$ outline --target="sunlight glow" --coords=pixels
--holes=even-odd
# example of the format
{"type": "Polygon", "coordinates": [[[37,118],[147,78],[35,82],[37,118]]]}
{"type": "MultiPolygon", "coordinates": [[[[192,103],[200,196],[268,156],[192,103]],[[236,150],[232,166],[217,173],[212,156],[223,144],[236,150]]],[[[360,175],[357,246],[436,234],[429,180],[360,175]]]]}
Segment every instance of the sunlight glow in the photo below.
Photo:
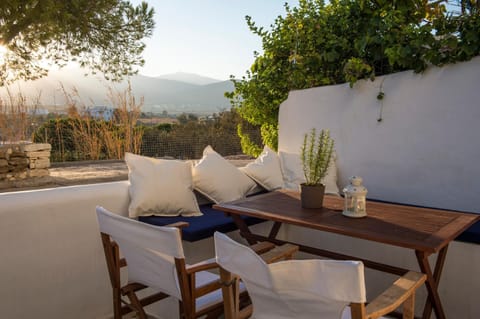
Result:
{"type": "Polygon", "coordinates": [[[5,58],[7,53],[7,48],[1,45],[0,46],[0,64],[3,64],[5,62],[5,58]]]}

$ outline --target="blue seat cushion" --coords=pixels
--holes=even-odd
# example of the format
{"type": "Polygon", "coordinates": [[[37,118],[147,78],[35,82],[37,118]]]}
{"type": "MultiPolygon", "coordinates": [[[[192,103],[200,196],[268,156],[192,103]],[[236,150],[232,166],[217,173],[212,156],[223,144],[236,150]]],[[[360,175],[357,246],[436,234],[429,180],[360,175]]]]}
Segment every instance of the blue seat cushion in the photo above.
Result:
{"type": "Polygon", "coordinates": [[[456,238],[455,240],[465,242],[480,244],[480,221],[477,222],[471,226],[456,238]]]}
{"type": "MultiPolygon", "coordinates": [[[[208,204],[206,205],[200,205],[200,209],[203,214],[202,216],[192,217],[174,216],[176,217],[150,216],[140,216],[139,221],[158,226],[163,226],[178,222],[185,222],[189,223],[189,227],[182,228],[182,239],[188,241],[192,242],[213,236],[214,231],[218,231],[223,233],[232,231],[237,229],[236,225],[231,217],[227,216],[221,211],[212,208],[212,204],[208,204]]],[[[251,217],[242,216],[247,225],[258,224],[266,220],[251,217]]]]}

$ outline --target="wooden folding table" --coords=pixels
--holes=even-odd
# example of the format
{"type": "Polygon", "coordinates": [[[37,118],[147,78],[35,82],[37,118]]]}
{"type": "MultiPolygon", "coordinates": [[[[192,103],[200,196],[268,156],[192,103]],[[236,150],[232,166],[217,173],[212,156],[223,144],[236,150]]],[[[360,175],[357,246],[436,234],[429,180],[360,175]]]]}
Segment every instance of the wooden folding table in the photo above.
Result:
{"type": "MultiPolygon", "coordinates": [[[[251,244],[267,240],[276,244],[282,244],[287,242],[276,238],[282,224],[285,223],[318,230],[335,233],[414,250],[421,271],[427,275],[426,287],[428,292],[428,297],[423,314],[424,319],[430,318],[433,307],[438,319],[444,319],[445,315],[437,289],[446,256],[449,243],[461,233],[480,218],[480,215],[426,208],[367,201],[367,217],[359,219],[348,218],[341,214],[343,207],[343,198],[335,196],[325,196],[323,209],[302,209],[300,202],[300,193],[291,191],[280,190],[247,198],[229,203],[214,205],[214,208],[231,215],[240,230],[241,235],[251,244]],[[252,233],[241,217],[243,215],[274,221],[273,225],[268,237],[252,233]],[[429,256],[434,253],[438,254],[433,272],[428,259],[429,256]]],[[[342,254],[296,243],[290,242],[299,246],[301,251],[333,259],[350,260],[362,260],[366,267],[402,276],[406,273],[406,269],[361,258],[342,254]]]]}

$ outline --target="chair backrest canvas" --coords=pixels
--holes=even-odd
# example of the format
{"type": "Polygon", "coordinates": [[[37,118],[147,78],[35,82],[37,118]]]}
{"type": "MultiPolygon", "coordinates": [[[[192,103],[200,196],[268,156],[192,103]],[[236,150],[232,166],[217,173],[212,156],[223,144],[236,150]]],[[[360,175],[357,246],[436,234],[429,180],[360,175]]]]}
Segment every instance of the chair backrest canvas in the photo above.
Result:
{"type": "Polygon", "coordinates": [[[214,236],[217,263],[226,270],[239,276],[244,282],[252,300],[253,308],[253,319],[278,319],[289,318],[308,319],[312,318],[335,319],[340,319],[346,306],[351,303],[365,303],[366,297],[363,262],[355,261],[308,260],[291,260],[268,264],[251,249],[234,241],[227,236],[217,232],[214,236]]]}
{"type": "Polygon", "coordinates": [[[175,264],[175,258],[184,258],[183,248],[179,229],[174,227],[163,227],[155,226],[144,223],[112,213],[102,207],[97,206],[96,211],[100,229],[101,232],[109,235],[118,245],[121,253],[127,261],[128,277],[129,282],[136,282],[144,284],[181,300],[181,295],[175,264]]]}

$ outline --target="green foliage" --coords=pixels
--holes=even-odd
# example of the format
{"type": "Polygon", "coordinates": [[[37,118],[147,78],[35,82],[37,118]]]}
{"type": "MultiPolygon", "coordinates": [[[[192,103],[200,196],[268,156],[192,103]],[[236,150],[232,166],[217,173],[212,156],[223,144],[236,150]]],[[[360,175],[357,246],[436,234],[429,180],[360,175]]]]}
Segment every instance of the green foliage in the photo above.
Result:
{"type": "Polygon", "coordinates": [[[155,129],[160,131],[171,132],[171,131],[173,128],[173,124],[169,123],[161,123],[163,124],[159,124],[155,126],[155,129]]]}
{"type": "MultiPolygon", "coordinates": [[[[349,82],[352,87],[359,79],[373,79],[377,76],[411,69],[421,73],[428,65],[440,65],[468,60],[480,53],[480,23],[478,6],[470,6],[464,15],[454,16],[445,13],[444,0],[436,1],[417,0],[399,1],[377,0],[331,0],[328,4],[320,0],[300,0],[298,7],[292,8],[285,4],[285,14],[276,18],[269,30],[256,26],[250,17],[245,18],[251,31],[262,39],[263,53],[254,53],[255,59],[250,69],[242,79],[232,79],[235,89],[226,95],[242,117],[252,124],[261,126],[263,143],[276,149],[279,105],[287,98],[289,91],[319,86],[349,82]]],[[[244,151],[258,149],[249,144],[244,146],[244,151]]]]}
{"type": "Polygon", "coordinates": [[[334,143],[333,139],[331,139],[330,134],[328,130],[323,130],[317,135],[314,127],[310,132],[305,134],[303,143],[301,149],[301,158],[303,166],[303,170],[306,180],[306,184],[311,186],[319,184],[326,174],[332,158],[334,143]]]}
{"type": "MultiPolygon", "coordinates": [[[[87,124],[76,119],[70,118],[59,118],[55,119],[51,119],[40,126],[35,132],[33,136],[33,143],[48,143],[52,145],[51,156],[52,162],[63,161],[85,160],[87,158],[79,153],[76,149],[77,141],[74,133],[76,124],[86,127],[87,124]]],[[[93,127],[98,127],[101,123],[95,123],[93,127]]]]}
{"type": "Polygon", "coordinates": [[[188,113],[183,113],[178,116],[177,115],[177,120],[178,120],[180,124],[186,124],[189,122],[197,122],[199,117],[194,114],[188,113]]]}
{"type": "Polygon", "coordinates": [[[151,35],[154,27],[153,11],[144,1],[135,8],[128,0],[101,0],[93,2],[89,0],[63,1],[50,0],[10,0],[0,2],[0,44],[8,49],[7,55],[0,57],[0,86],[18,79],[34,79],[46,75],[48,71],[41,63],[46,60],[61,66],[70,61],[76,61],[83,67],[91,69],[93,73],[97,71],[104,73],[107,78],[117,80],[136,73],[135,67],[144,65],[144,61],[141,56],[145,46],[141,39],[151,35]]]}
{"type": "Polygon", "coordinates": [[[203,150],[207,145],[211,145],[217,152],[225,156],[242,154],[241,140],[237,133],[239,127],[249,133],[252,138],[254,143],[261,143],[260,133],[258,128],[253,126],[242,119],[238,113],[234,111],[225,111],[218,114],[214,114],[211,118],[199,120],[191,120],[181,123],[172,125],[167,130],[165,126],[159,126],[152,128],[146,128],[143,136],[142,143],[141,154],[154,157],[170,157],[184,159],[197,159],[202,157],[203,150]]]}
{"type": "Polygon", "coordinates": [[[244,131],[243,127],[240,123],[237,127],[237,131],[238,135],[240,138],[240,144],[242,149],[244,153],[249,154],[255,157],[258,157],[262,151],[262,148],[260,147],[255,143],[253,143],[251,137],[244,131]]]}
{"type": "Polygon", "coordinates": [[[353,87],[353,84],[359,79],[367,78],[374,79],[374,75],[372,67],[358,58],[353,57],[346,62],[344,69],[345,79],[350,85],[350,87],[353,87]]]}

